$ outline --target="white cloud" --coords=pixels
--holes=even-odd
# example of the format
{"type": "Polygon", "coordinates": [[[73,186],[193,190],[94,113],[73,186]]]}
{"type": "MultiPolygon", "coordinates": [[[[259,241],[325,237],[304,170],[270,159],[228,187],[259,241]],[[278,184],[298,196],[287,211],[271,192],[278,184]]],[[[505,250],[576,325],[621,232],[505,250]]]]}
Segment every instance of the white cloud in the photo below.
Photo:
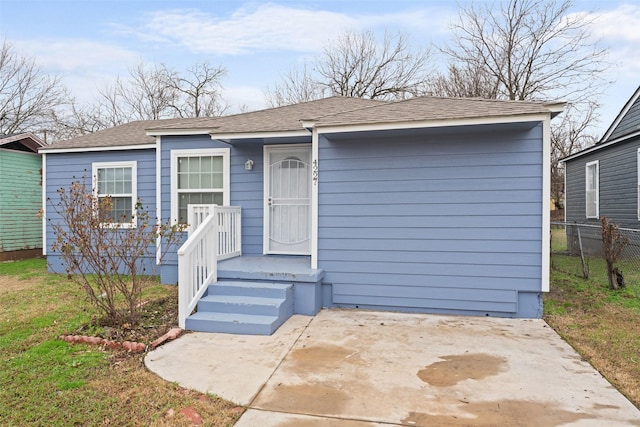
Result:
{"type": "Polygon", "coordinates": [[[451,17],[451,9],[432,7],[385,14],[367,14],[366,10],[354,15],[324,10],[315,10],[272,3],[256,6],[252,3],[237,9],[228,16],[221,16],[198,9],[182,9],[162,10],[144,15],[144,23],[136,27],[114,24],[112,28],[124,35],[135,37],[144,42],[186,47],[190,52],[204,54],[235,55],[261,51],[314,52],[321,51],[328,41],[348,29],[357,31],[372,28],[387,28],[400,30],[422,39],[421,43],[428,44],[426,37],[440,37],[447,32],[451,17]]]}
{"type": "Polygon", "coordinates": [[[343,14],[326,11],[316,11],[271,4],[266,4],[253,9],[247,7],[238,9],[229,17],[220,17],[197,10],[174,10],[154,12],[146,16],[145,23],[142,28],[119,27],[119,31],[135,35],[145,41],[159,41],[185,47],[193,52],[200,53],[227,54],[242,54],[257,50],[268,51],[275,51],[279,50],[304,52],[320,50],[327,40],[347,28],[357,27],[357,21],[343,14]]]}
{"type": "Polygon", "coordinates": [[[128,67],[142,58],[137,52],[110,44],[83,39],[38,39],[36,40],[15,40],[11,41],[20,54],[35,58],[37,64],[47,73],[53,75],[60,75],[64,84],[71,89],[73,93],[79,101],[91,101],[95,96],[98,88],[110,81],[114,80],[117,75],[126,75],[128,67]]]}
{"type": "Polygon", "coordinates": [[[609,60],[616,64],[616,74],[623,73],[629,75],[637,75],[640,71],[640,57],[637,53],[637,49],[640,44],[640,31],[638,31],[638,23],[640,23],[640,5],[636,4],[622,4],[615,8],[600,13],[588,15],[589,18],[595,18],[592,27],[593,36],[597,39],[601,39],[608,48],[610,56],[609,60]]]}
{"type": "Polygon", "coordinates": [[[64,72],[71,72],[75,70],[100,67],[118,67],[122,64],[130,64],[140,55],[128,49],[113,45],[84,39],[40,39],[38,40],[16,40],[12,42],[21,52],[36,58],[38,63],[43,67],[64,72]]]}

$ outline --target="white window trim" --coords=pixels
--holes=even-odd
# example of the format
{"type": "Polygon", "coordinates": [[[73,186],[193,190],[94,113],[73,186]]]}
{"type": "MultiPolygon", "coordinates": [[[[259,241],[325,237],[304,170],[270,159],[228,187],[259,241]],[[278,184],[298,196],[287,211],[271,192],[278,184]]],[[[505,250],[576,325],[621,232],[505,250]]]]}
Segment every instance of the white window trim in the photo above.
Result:
{"type": "MultiPolygon", "coordinates": [[[[137,194],[137,161],[123,161],[121,162],[96,162],[92,163],[92,188],[93,194],[96,199],[98,198],[97,177],[98,173],[98,169],[131,167],[132,171],[131,185],[132,187],[131,195],[132,199],[132,221],[125,223],[115,223],[109,225],[115,228],[134,228],[137,226],[136,207],[138,199],[137,194]]],[[[122,196],[120,195],[116,194],[112,196],[122,196]]]]}
{"type": "Polygon", "coordinates": [[[596,218],[594,219],[599,219],[599,160],[586,163],[585,168],[585,215],[587,219],[596,218]],[[589,209],[587,196],[588,186],[587,188],[588,183],[589,167],[595,165],[596,170],[595,179],[595,216],[588,216],[589,209]]]}
{"type": "Polygon", "coordinates": [[[230,148],[210,148],[208,149],[195,149],[171,150],[171,182],[171,220],[173,224],[177,224],[178,220],[178,187],[177,182],[178,158],[190,156],[222,156],[223,160],[223,206],[230,206],[230,148]]]}

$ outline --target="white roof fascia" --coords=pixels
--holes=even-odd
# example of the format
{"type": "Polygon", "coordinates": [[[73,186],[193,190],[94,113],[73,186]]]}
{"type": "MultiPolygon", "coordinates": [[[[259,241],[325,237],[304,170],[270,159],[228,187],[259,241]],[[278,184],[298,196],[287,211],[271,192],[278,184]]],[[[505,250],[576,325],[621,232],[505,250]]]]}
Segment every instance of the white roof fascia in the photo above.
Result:
{"type": "Polygon", "coordinates": [[[215,140],[220,140],[227,141],[237,139],[249,139],[272,138],[294,137],[298,137],[311,136],[311,132],[305,129],[297,131],[253,132],[241,133],[210,133],[211,138],[215,140]]]}
{"type": "Polygon", "coordinates": [[[606,141],[615,129],[626,115],[629,110],[640,96],[640,85],[635,93],[631,97],[627,103],[624,106],[611,125],[607,130],[603,136],[600,141],[606,141]]]}
{"type": "Polygon", "coordinates": [[[444,127],[492,124],[506,124],[511,123],[543,121],[549,117],[549,113],[536,113],[531,114],[470,118],[433,120],[413,121],[390,123],[360,124],[352,125],[336,125],[323,127],[321,123],[303,122],[303,127],[317,127],[319,133],[335,133],[394,130],[444,127]]]}
{"type": "Polygon", "coordinates": [[[146,131],[147,136],[171,136],[194,135],[209,135],[214,128],[205,128],[207,129],[199,128],[193,129],[150,129],[146,131]]]}
{"type": "Polygon", "coordinates": [[[605,143],[600,143],[588,148],[584,150],[559,160],[559,162],[563,163],[565,162],[599,150],[614,144],[616,144],[635,137],[640,136],[640,131],[623,136],[619,138],[609,141],[605,143]]]}
{"type": "Polygon", "coordinates": [[[43,148],[38,151],[41,153],[64,153],[87,152],[114,151],[134,150],[147,149],[155,149],[156,145],[153,143],[149,144],[130,145],[114,146],[97,147],[75,148],[43,148]]]}

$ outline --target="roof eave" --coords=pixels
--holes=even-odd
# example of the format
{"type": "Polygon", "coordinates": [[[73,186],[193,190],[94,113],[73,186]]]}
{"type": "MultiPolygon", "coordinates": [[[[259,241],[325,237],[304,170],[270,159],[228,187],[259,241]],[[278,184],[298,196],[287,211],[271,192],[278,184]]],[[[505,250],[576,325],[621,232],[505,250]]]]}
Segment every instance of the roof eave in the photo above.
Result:
{"type": "Polygon", "coordinates": [[[541,112],[539,113],[518,114],[510,115],[454,118],[446,119],[427,120],[379,123],[361,124],[345,124],[329,125],[323,126],[322,123],[307,122],[303,122],[303,126],[307,128],[316,128],[319,133],[347,133],[352,132],[377,131],[428,128],[491,124],[504,124],[522,122],[529,122],[542,121],[548,118],[550,113],[541,112]]]}
{"type": "Polygon", "coordinates": [[[176,129],[168,128],[153,128],[145,130],[147,136],[173,136],[196,135],[208,135],[215,132],[216,127],[209,127],[205,128],[174,128],[176,129]]]}
{"type": "Polygon", "coordinates": [[[106,146],[78,147],[62,147],[62,148],[54,146],[50,148],[48,147],[44,147],[39,149],[39,153],[49,154],[54,153],[67,153],[88,152],[111,151],[129,150],[150,149],[156,149],[156,143],[150,143],[148,144],[136,144],[124,145],[112,146],[114,145],[106,146]]]}
{"type": "Polygon", "coordinates": [[[608,147],[612,145],[624,142],[629,139],[635,138],[640,136],[640,131],[638,131],[633,133],[622,136],[613,140],[595,144],[590,147],[585,148],[585,149],[573,154],[559,160],[559,162],[563,163],[567,161],[573,160],[580,157],[600,150],[608,147]]]}
{"type": "Polygon", "coordinates": [[[239,132],[235,133],[231,132],[223,133],[218,133],[212,132],[209,134],[213,140],[217,140],[226,141],[242,139],[260,139],[275,138],[298,137],[303,137],[310,136],[310,131],[306,129],[299,129],[301,130],[277,131],[249,132],[239,132]]]}

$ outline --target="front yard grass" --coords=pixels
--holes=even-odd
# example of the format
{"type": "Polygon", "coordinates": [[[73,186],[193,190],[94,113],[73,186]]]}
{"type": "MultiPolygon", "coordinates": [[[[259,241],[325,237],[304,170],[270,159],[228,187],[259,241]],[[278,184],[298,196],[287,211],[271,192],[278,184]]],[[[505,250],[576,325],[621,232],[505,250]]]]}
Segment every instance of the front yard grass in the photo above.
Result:
{"type": "Polygon", "coordinates": [[[544,317],[548,324],[555,330],[586,360],[591,364],[633,403],[640,409],[640,264],[633,261],[624,261],[619,264],[625,275],[626,287],[615,291],[608,288],[605,263],[602,259],[592,258],[588,260],[589,278],[584,280],[581,276],[580,258],[563,254],[561,244],[557,246],[553,245],[553,241],[561,241],[563,230],[554,230],[552,240],[552,265],[550,291],[544,298],[545,313],[544,317]]]}
{"type": "MultiPolygon", "coordinates": [[[[46,260],[39,259],[0,264],[0,425],[17,426],[81,425],[86,426],[108,425],[169,426],[187,426],[192,424],[178,412],[191,407],[202,416],[205,426],[231,426],[243,411],[231,403],[215,397],[183,389],[175,384],[167,382],[146,370],[143,363],[143,354],[128,353],[121,350],[109,350],[83,344],[70,344],[59,339],[60,335],[81,331],[104,332],[91,317],[96,315],[81,290],[64,276],[46,273],[46,260]]],[[[147,298],[151,300],[175,299],[176,289],[155,284],[150,287],[147,298]]]]}

